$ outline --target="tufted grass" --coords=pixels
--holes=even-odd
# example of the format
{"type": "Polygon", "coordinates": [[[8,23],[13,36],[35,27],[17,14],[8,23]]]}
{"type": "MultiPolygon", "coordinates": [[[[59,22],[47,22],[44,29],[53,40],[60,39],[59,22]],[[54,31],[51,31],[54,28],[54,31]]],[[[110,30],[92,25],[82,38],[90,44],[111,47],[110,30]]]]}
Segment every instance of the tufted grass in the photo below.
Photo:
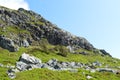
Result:
{"type": "MultiPolygon", "coordinates": [[[[90,54],[88,55],[76,54],[72,54],[70,53],[65,57],[57,54],[57,52],[50,49],[50,48],[54,48],[54,46],[53,45],[49,45],[47,48],[49,53],[45,53],[47,52],[43,50],[42,47],[38,46],[31,46],[27,48],[21,47],[19,51],[17,52],[9,52],[8,50],[1,48],[0,49],[0,63],[4,64],[5,65],[15,65],[16,61],[18,61],[19,58],[21,54],[25,52],[26,53],[34,56],[37,57],[43,61],[41,62],[46,62],[52,58],[55,58],[59,60],[59,61],[63,61],[68,62],[66,61],[73,62],[71,61],[86,63],[90,63],[96,61],[98,61],[102,63],[103,65],[103,67],[107,65],[113,67],[111,68],[116,68],[116,66],[120,66],[120,60],[118,59],[107,56],[102,56],[99,54],[95,54],[91,51],[85,51],[90,54]]],[[[17,72],[17,77],[13,80],[68,80],[66,79],[71,80],[87,80],[86,77],[86,75],[89,75],[93,77],[94,78],[89,80],[119,80],[120,78],[120,74],[114,75],[116,74],[110,73],[101,73],[99,72],[91,73],[88,71],[82,70],[84,69],[78,69],[80,70],[76,73],[72,73],[68,71],[53,71],[45,69],[33,69],[35,70],[26,71],[18,73],[17,72]],[[86,74],[83,74],[84,73],[86,74]]],[[[10,80],[7,75],[6,73],[7,69],[5,68],[1,68],[0,66],[0,80],[10,80]]],[[[82,48],[81,51],[83,51],[82,48]]]]}
{"type": "Polygon", "coordinates": [[[44,62],[46,62],[51,59],[54,58],[58,59],[60,61],[64,61],[68,62],[66,61],[73,62],[71,61],[86,63],[90,63],[95,61],[99,61],[100,62],[104,65],[107,65],[112,67],[119,66],[120,66],[120,60],[118,59],[107,56],[102,56],[99,54],[95,54],[91,51],[86,51],[90,54],[88,55],[76,54],[72,54],[70,53],[65,57],[57,54],[57,52],[48,49],[48,51],[46,51],[50,53],[45,53],[47,52],[42,50],[44,49],[40,49],[42,48],[38,46],[31,46],[27,48],[21,47],[19,51],[17,52],[9,52],[8,50],[1,48],[0,49],[0,63],[6,64],[10,64],[14,65],[19,58],[21,54],[25,52],[26,53],[34,56],[39,58],[44,62]]]}
{"type": "MultiPolygon", "coordinates": [[[[116,74],[118,75],[111,73],[105,72],[101,73],[99,72],[91,73],[88,71],[81,69],[79,69],[77,73],[75,73],[68,71],[53,71],[46,69],[35,69],[28,71],[24,71],[16,74],[17,77],[14,79],[12,80],[87,80],[87,78],[86,78],[88,75],[93,77],[94,78],[88,80],[119,80],[120,78],[120,74],[116,74]]],[[[7,80],[7,79],[8,78],[4,79],[7,80]]]]}

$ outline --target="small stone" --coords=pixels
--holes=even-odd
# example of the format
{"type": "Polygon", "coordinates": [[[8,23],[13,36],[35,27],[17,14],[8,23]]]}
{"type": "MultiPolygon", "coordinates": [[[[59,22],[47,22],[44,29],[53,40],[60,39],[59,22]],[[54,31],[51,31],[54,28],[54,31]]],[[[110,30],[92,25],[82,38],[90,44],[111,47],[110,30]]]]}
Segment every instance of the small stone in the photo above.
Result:
{"type": "Polygon", "coordinates": [[[8,76],[12,79],[14,79],[16,77],[15,73],[8,73],[8,76]]]}
{"type": "Polygon", "coordinates": [[[93,77],[88,75],[86,78],[89,79],[93,78],[93,77]]]}
{"type": "Polygon", "coordinates": [[[4,67],[5,66],[1,63],[0,62],[0,67],[4,67]]]}
{"type": "Polygon", "coordinates": [[[91,69],[90,71],[91,73],[95,73],[97,71],[95,69],[91,69]]]}

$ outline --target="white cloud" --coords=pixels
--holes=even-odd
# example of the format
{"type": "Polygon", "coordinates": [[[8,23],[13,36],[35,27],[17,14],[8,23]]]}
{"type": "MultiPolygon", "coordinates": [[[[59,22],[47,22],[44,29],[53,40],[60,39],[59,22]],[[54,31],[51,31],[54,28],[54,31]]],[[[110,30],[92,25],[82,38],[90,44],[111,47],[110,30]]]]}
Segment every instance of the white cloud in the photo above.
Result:
{"type": "Polygon", "coordinates": [[[0,5],[6,7],[17,10],[19,8],[23,8],[29,10],[30,9],[28,3],[24,0],[0,0],[0,5]]]}

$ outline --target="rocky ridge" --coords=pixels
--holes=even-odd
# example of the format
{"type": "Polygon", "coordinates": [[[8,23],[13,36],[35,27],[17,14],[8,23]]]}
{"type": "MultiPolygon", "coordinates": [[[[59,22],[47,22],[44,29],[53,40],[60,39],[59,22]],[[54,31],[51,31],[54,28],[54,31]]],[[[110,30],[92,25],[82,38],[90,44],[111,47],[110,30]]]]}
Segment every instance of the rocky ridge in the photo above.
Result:
{"type": "Polygon", "coordinates": [[[17,10],[12,10],[4,7],[0,7],[0,31],[1,29],[0,38],[0,46],[9,50],[10,51],[16,51],[22,46],[28,46],[35,42],[38,42],[43,38],[47,39],[49,43],[55,45],[59,45],[70,46],[73,50],[77,49],[82,48],[89,50],[93,50],[94,49],[93,45],[89,43],[86,39],[82,37],[78,37],[73,35],[70,33],[59,28],[55,25],[53,24],[49,21],[45,19],[40,15],[32,11],[28,11],[21,8],[16,11],[17,10]],[[4,46],[6,45],[10,45],[8,47],[4,46]],[[6,42],[5,44],[2,42],[6,42]],[[14,31],[15,30],[17,31],[14,31]]]}

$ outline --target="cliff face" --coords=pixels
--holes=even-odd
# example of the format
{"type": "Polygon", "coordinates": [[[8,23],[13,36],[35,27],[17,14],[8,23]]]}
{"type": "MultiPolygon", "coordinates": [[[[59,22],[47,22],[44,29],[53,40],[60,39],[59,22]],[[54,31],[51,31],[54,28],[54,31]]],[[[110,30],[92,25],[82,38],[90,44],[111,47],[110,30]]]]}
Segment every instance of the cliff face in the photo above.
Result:
{"type": "Polygon", "coordinates": [[[53,24],[49,21],[45,19],[40,15],[32,11],[28,11],[21,8],[16,11],[17,10],[12,10],[4,7],[0,7],[0,46],[7,49],[11,51],[17,51],[19,46],[24,46],[26,47],[32,44],[34,44],[34,42],[38,42],[43,38],[47,39],[50,44],[57,45],[62,45],[71,47],[72,49],[76,49],[83,48],[88,50],[92,50],[94,48],[92,44],[91,44],[84,38],[75,36],[70,33],[59,28],[55,25],[53,24]]]}

